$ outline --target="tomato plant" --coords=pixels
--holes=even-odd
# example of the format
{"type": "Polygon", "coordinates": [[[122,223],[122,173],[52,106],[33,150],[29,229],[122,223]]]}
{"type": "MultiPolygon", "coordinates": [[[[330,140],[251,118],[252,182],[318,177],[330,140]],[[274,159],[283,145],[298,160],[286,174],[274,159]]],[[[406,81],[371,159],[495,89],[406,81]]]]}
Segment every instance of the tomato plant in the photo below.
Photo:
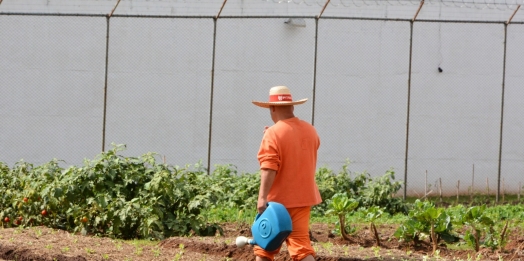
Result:
{"type": "Polygon", "coordinates": [[[189,165],[183,168],[157,163],[154,153],[147,153],[139,157],[124,157],[117,154],[126,147],[122,145],[114,145],[113,149],[97,155],[94,159],[85,161],[83,166],[71,166],[65,169],[59,166],[61,161],[54,159],[47,163],[37,166],[20,161],[12,169],[0,162],[0,185],[5,188],[3,197],[0,197],[0,216],[24,216],[22,220],[16,219],[14,224],[26,225],[39,224],[51,227],[90,234],[120,238],[164,238],[173,235],[185,235],[190,233],[203,234],[213,234],[221,229],[214,224],[208,224],[201,214],[201,210],[209,207],[211,203],[224,198],[220,188],[209,184],[209,176],[201,164],[189,165]]]}

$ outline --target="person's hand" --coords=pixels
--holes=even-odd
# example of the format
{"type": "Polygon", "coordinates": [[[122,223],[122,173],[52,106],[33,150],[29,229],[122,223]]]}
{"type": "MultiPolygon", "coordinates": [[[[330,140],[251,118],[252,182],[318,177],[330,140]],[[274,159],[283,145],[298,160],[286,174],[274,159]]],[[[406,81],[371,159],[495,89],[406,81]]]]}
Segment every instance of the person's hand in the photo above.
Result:
{"type": "Polygon", "coordinates": [[[257,210],[259,214],[262,214],[265,210],[267,207],[268,202],[267,199],[261,198],[259,198],[257,204],[257,210]]]}
{"type": "Polygon", "coordinates": [[[263,133],[267,132],[265,131],[270,127],[266,126],[265,125],[263,132],[263,133]]]}

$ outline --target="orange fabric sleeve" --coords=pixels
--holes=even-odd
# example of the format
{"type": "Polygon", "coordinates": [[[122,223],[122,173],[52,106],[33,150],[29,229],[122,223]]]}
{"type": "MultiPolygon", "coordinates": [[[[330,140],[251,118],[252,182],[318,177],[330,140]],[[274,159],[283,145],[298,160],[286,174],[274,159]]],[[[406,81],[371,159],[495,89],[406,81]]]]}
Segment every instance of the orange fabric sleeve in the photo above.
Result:
{"type": "Polygon", "coordinates": [[[258,154],[258,159],[260,163],[260,169],[271,169],[277,171],[280,165],[280,160],[277,146],[275,138],[273,132],[268,129],[265,133],[260,146],[260,150],[258,154]]]}

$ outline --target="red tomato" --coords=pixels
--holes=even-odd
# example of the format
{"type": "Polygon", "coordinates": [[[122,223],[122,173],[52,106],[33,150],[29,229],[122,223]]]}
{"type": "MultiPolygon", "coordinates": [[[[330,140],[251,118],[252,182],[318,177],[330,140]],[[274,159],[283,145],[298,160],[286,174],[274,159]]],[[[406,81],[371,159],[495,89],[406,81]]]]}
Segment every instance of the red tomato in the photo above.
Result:
{"type": "Polygon", "coordinates": [[[28,198],[26,197],[24,197],[23,201],[26,202],[28,202],[28,198]]]}
{"type": "Polygon", "coordinates": [[[82,223],[87,223],[88,222],[88,218],[84,216],[81,220],[82,223]]]}
{"type": "Polygon", "coordinates": [[[5,223],[8,223],[10,221],[9,217],[5,217],[4,220],[5,223]]]}
{"type": "Polygon", "coordinates": [[[42,210],[41,214],[44,216],[48,215],[47,214],[47,211],[46,210],[42,210]]]}

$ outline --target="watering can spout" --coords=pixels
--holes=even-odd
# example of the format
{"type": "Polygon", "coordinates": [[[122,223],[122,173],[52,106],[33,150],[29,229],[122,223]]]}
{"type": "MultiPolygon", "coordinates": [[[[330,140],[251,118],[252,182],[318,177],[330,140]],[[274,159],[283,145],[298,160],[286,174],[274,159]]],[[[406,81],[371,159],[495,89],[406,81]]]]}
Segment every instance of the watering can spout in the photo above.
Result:
{"type": "Polygon", "coordinates": [[[242,236],[240,236],[236,238],[236,243],[237,247],[243,247],[247,244],[254,245],[257,243],[253,240],[255,239],[250,239],[246,237],[242,236]]]}

